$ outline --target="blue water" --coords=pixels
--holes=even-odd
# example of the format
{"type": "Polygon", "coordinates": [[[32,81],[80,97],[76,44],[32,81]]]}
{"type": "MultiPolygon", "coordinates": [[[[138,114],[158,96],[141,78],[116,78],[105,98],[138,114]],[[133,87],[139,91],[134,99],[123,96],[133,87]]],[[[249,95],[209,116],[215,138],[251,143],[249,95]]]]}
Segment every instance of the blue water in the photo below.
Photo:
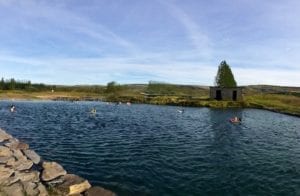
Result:
{"type": "Polygon", "coordinates": [[[178,107],[145,105],[109,105],[99,102],[14,102],[18,111],[14,113],[9,112],[10,101],[0,101],[0,127],[27,143],[46,159],[61,163],[68,172],[77,174],[87,179],[94,185],[99,185],[112,190],[121,195],[300,195],[300,118],[285,115],[262,110],[250,109],[238,109],[222,110],[203,108],[185,108],[184,113],[177,113],[178,107]],[[243,120],[242,124],[236,125],[229,123],[227,119],[233,116],[240,116],[243,120]],[[96,116],[88,113],[94,106],[97,110],[96,116]]]}

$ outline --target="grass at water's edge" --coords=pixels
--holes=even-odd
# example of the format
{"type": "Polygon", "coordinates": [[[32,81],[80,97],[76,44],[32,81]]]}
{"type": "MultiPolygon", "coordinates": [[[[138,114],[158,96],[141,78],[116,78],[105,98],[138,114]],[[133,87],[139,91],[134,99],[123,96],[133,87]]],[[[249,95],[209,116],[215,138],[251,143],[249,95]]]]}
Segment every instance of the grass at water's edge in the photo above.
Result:
{"type": "Polygon", "coordinates": [[[150,97],[146,97],[139,91],[124,92],[119,94],[107,94],[76,92],[62,92],[64,91],[56,92],[35,92],[13,91],[0,91],[0,99],[13,100],[64,100],[69,101],[92,100],[99,100],[111,102],[123,102],[140,103],[160,105],[188,106],[195,107],[225,108],[252,108],[263,109],[292,115],[300,117],[300,97],[292,94],[250,93],[245,93],[243,101],[224,101],[208,100],[208,94],[206,95],[202,92],[196,97],[169,95],[162,95],[150,97]]]}
{"type": "Polygon", "coordinates": [[[296,116],[300,117],[300,98],[299,96],[289,95],[269,94],[261,94],[259,95],[246,96],[245,98],[245,102],[250,106],[247,107],[255,108],[264,109],[272,111],[296,116]]]}

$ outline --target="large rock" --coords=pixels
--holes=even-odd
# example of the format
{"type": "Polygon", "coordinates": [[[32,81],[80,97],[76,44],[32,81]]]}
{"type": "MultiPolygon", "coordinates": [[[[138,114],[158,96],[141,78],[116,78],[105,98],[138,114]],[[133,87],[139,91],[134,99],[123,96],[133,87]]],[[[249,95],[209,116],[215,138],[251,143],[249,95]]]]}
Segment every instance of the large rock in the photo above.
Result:
{"type": "Polygon", "coordinates": [[[19,140],[15,138],[11,138],[10,140],[9,138],[9,141],[3,145],[9,148],[16,148],[19,142],[19,140]]]}
{"type": "Polygon", "coordinates": [[[89,188],[90,188],[90,184],[84,179],[76,175],[72,174],[67,174],[61,178],[63,181],[64,182],[60,184],[55,187],[56,189],[64,195],[70,194],[74,195],[83,192],[89,188]]]}
{"type": "Polygon", "coordinates": [[[29,149],[29,145],[25,143],[21,142],[20,142],[17,147],[16,149],[24,150],[29,149]]]}
{"type": "Polygon", "coordinates": [[[45,187],[42,183],[38,183],[38,187],[37,188],[39,191],[39,196],[48,196],[49,195],[45,187]]]}
{"type": "MultiPolygon", "coordinates": [[[[18,180],[19,182],[19,178],[15,176],[10,176],[10,177],[5,179],[1,181],[0,182],[0,187],[1,185],[4,186],[10,186],[12,184],[17,182],[18,180]]],[[[1,193],[0,195],[1,196],[1,193]]]]}
{"type": "Polygon", "coordinates": [[[39,164],[41,159],[40,157],[35,151],[31,150],[23,150],[24,154],[31,160],[32,160],[34,164],[39,164]]]}
{"type": "Polygon", "coordinates": [[[10,161],[13,161],[14,159],[14,157],[0,157],[0,164],[5,164],[10,161]]]}
{"type": "Polygon", "coordinates": [[[91,186],[87,180],[85,180],[85,181],[79,184],[71,185],[69,188],[69,195],[72,195],[79,194],[89,189],[91,186]]]}
{"type": "Polygon", "coordinates": [[[25,182],[38,182],[40,181],[39,177],[40,173],[38,171],[34,171],[20,172],[16,171],[15,173],[15,177],[17,177],[20,181],[25,182]]]}
{"type": "Polygon", "coordinates": [[[0,146],[0,157],[11,157],[13,153],[12,152],[9,148],[2,146],[0,146]]]}
{"type": "Polygon", "coordinates": [[[24,192],[23,187],[21,183],[17,182],[18,183],[15,183],[9,186],[5,186],[1,188],[2,190],[5,194],[3,195],[12,196],[24,196],[24,192]]]}
{"type": "Polygon", "coordinates": [[[17,139],[12,137],[12,138],[9,139],[4,145],[8,147],[14,143],[18,143],[20,141],[17,139]]]}
{"type": "Polygon", "coordinates": [[[33,164],[33,162],[32,161],[27,159],[27,157],[23,155],[23,153],[19,150],[13,150],[13,156],[12,156],[7,160],[6,161],[6,165],[9,166],[13,167],[16,170],[26,170],[31,168],[33,164]]]}
{"type": "Polygon", "coordinates": [[[16,160],[12,161],[7,162],[6,166],[7,165],[12,167],[16,170],[19,171],[28,170],[33,166],[33,162],[30,160],[16,160]]]}
{"type": "Polygon", "coordinates": [[[33,164],[34,163],[30,160],[25,160],[27,161],[24,161],[15,168],[18,172],[19,171],[28,170],[32,168],[33,164]]]}
{"type": "Polygon", "coordinates": [[[14,172],[14,170],[10,168],[5,167],[4,165],[0,165],[0,184],[1,184],[11,176],[14,172]]]}
{"type": "Polygon", "coordinates": [[[13,155],[19,162],[19,160],[24,161],[28,160],[27,159],[26,155],[25,157],[24,154],[20,151],[22,150],[13,150],[13,155]]]}
{"type": "Polygon", "coordinates": [[[33,196],[38,196],[39,194],[38,185],[36,183],[30,182],[24,182],[22,183],[24,188],[24,189],[26,193],[26,195],[33,196]]]}
{"type": "Polygon", "coordinates": [[[64,170],[62,166],[55,162],[44,162],[42,166],[44,170],[43,169],[42,175],[41,177],[43,181],[49,181],[54,179],[60,176],[65,175],[66,175],[66,171],[64,170]]]}
{"type": "Polygon", "coordinates": [[[0,142],[2,142],[10,139],[11,137],[12,139],[12,136],[6,133],[4,130],[0,129],[0,142]]]}
{"type": "Polygon", "coordinates": [[[85,179],[74,174],[67,174],[62,177],[62,178],[64,182],[62,185],[70,187],[69,186],[76,184],[79,184],[85,181],[85,179]]]}
{"type": "Polygon", "coordinates": [[[64,176],[59,176],[61,177],[58,177],[52,180],[45,182],[45,185],[52,187],[56,187],[64,182],[65,181],[61,178],[64,176]]]}
{"type": "Polygon", "coordinates": [[[29,149],[29,145],[25,143],[21,142],[20,142],[17,140],[11,140],[11,141],[5,144],[5,146],[13,150],[25,150],[29,149]]]}
{"type": "Polygon", "coordinates": [[[6,163],[7,166],[13,166],[17,160],[16,159],[13,155],[11,158],[10,156],[10,158],[6,163]]]}
{"type": "Polygon", "coordinates": [[[101,187],[97,187],[97,186],[91,188],[85,192],[85,196],[116,196],[116,194],[108,190],[101,187]]]}

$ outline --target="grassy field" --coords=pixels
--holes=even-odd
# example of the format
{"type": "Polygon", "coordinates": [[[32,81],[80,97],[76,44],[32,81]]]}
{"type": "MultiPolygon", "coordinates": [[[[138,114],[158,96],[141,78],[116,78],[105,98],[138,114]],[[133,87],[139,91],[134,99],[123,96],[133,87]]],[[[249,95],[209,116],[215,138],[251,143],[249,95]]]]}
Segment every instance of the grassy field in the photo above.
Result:
{"type": "Polygon", "coordinates": [[[291,114],[300,116],[300,97],[298,96],[291,95],[271,94],[258,94],[260,95],[245,96],[245,102],[249,105],[247,106],[252,107],[266,109],[283,113],[291,114]]]}
{"type": "Polygon", "coordinates": [[[17,90],[3,90],[1,91],[0,92],[0,99],[5,100],[9,99],[9,100],[13,99],[18,100],[81,100],[90,98],[93,99],[101,99],[104,97],[100,95],[102,94],[95,93],[91,93],[72,91],[68,91],[70,92],[64,91],[54,91],[56,92],[46,91],[32,92],[17,90]]]}
{"type": "Polygon", "coordinates": [[[246,86],[243,94],[244,100],[239,102],[227,101],[218,101],[209,99],[209,88],[204,86],[173,85],[171,84],[155,84],[153,85],[139,84],[133,85],[122,85],[116,90],[107,92],[104,87],[95,88],[95,91],[87,91],[82,88],[67,88],[52,92],[53,91],[44,91],[34,92],[11,90],[0,91],[0,99],[13,100],[11,99],[32,100],[65,100],[69,101],[84,100],[99,100],[113,102],[120,102],[145,103],[163,105],[194,106],[199,107],[227,108],[229,107],[247,107],[264,109],[300,116],[300,87],[285,87],[261,85],[251,86],[246,86]]]}

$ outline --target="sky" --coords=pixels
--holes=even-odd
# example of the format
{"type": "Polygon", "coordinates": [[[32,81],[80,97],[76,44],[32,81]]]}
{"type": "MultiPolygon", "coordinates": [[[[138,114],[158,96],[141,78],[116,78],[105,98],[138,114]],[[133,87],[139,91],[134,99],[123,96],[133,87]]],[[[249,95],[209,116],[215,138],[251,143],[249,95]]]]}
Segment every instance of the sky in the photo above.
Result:
{"type": "Polygon", "coordinates": [[[238,85],[266,84],[288,86],[300,86],[300,0],[200,0],[60,0],[0,0],[0,77],[27,80],[37,83],[75,85],[80,84],[105,84],[111,81],[115,81],[122,84],[127,83],[148,83],[148,81],[157,81],[180,84],[207,85],[213,85],[219,63],[224,59],[230,65],[238,85]]]}

